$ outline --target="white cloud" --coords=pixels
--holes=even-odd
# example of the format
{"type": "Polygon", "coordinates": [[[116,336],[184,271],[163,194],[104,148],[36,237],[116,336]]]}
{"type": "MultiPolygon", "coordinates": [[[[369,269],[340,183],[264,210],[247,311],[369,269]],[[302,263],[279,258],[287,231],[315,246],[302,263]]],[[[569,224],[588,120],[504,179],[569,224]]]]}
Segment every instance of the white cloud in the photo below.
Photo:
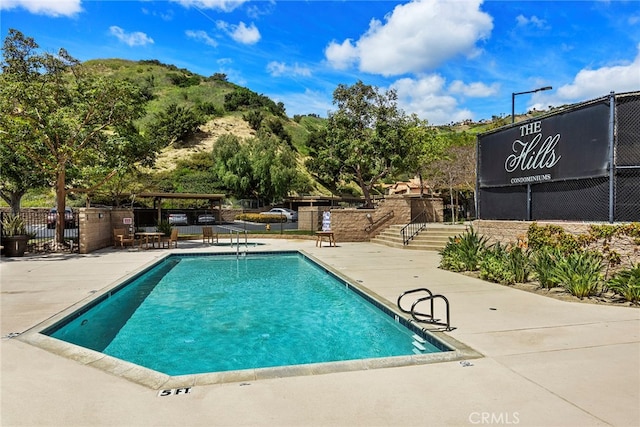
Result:
{"type": "Polygon", "coordinates": [[[142,46],[154,43],[153,39],[148,36],[144,33],[140,32],[136,32],[128,33],[120,27],[116,26],[111,26],[109,29],[111,35],[115,36],[119,40],[124,43],[131,47],[138,46],[142,46]]]}
{"type": "Polygon", "coordinates": [[[325,50],[326,59],[336,68],[345,68],[357,62],[361,71],[389,76],[411,72],[417,73],[434,68],[446,61],[459,55],[473,56],[478,54],[477,42],[488,37],[493,27],[491,16],[479,10],[482,0],[415,0],[409,3],[397,6],[386,16],[384,23],[375,19],[371,20],[368,30],[355,42],[348,39],[341,43],[332,40],[325,50]]]}
{"type": "Polygon", "coordinates": [[[143,14],[155,17],[159,17],[161,19],[165,21],[169,21],[173,20],[174,16],[174,14],[173,10],[167,10],[166,12],[162,12],[152,11],[146,8],[142,8],[141,10],[143,14]]]}
{"type": "Polygon", "coordinates": [[[81,0],[2,0],[0,3],[0,10],[4,9],[7,10],[15,8],[23,8],[30,12],[30,13],[55,17],[66,16],[73,16],[82,11],[81,0]]]}
{"type": "Polygon", "coordinates": [[[225,31],[234,41],[244,44],[255,44],[260,40],[261,36],[259,31],[253,22],[248,28],[244,22],[241,22],[237,25],[232,24],[222,21],[217,21],[217,28],[225,31]]]}
{"type": "Polygon", "coordinates": [[[499,83],[494,83],[490,85],[480,82],[475,82],[467,84],[459,80],[454,80],[449,86],[449,90],[451,93],[460,94],[469,97],[473,97],[475,98],[492,96],[497,94],[499,90],[499,83]]]}
{"type": "Polygon", "coordinates": [[[390,86],[397,91],[399,105],[402,109],[416,114],[421,118],[425,119],[432,124],[444,124],[452,122],[456,122],[472,118],[473,114],[468,109],[459,109],[457,99],[445,92],[446,81],[443,77],[437,74],[432,74],[418,79],[408,78],[403,78],[398,80],[390,86]]]}
{"type": "Polygon", "coordinates": [[[208,35],[205,31],[199,30],[200,31],[187,30],[185,33],[187,37],[203,42],[208,45],[211,46],[215,47],[219,44],[215,40],[208,35]]]}
{"type": "Polygon", "coordinates": [[[548,28],[547,24],[545,20],[541,19],[534,15],[528,18],[522,15],[522,14],[516,17],[516,21],[518,26],[529,26],[537,28],[542,29],[548,28]]]}
{"type": "Polygon", "coordinates": [[[232,11],[247,1],[248,0],[169,0],[180,4],[186,8],[193,7],[199,9],[214,9],[226,12],[232,11]]]}
{"type": "Polygon", "coordinates": [[[276,61],[273,61],[268,64],[266,68],[269,73],[274,77],[283,76],[281,75],[292,76],[298,76],[311,77],[311,70],[307,67],[301,66],[296,63],[290,66],[285,63],[276,61]]]}
{"type": "Polygon", "coordinates": [[[350,39],[346,39],[340,44],[334,41],[331,42],[325,49],[325,56],[330,63],[334,68],[342,70],[350,67],[357,62],[359,53],[357,47],[355,47],[350,39]]]}
{"type": "Polygon", "coordinates": [[[636,91],[640,89],[640,43],[638,46],[638,53],[634,61],[625,63],[627,64],[606,66],[595,69],[584,69],[578,72],[570,84],[566,84],[558,88],[556,92],[548,95],[544,92],[539,93],[535,100],[537,102],[530,107],[533,108],[544,109],[550,105],[558,106],[570,103],[585,101],[607,95],[612,91],[620,93],[621,92],[636,91]]]}

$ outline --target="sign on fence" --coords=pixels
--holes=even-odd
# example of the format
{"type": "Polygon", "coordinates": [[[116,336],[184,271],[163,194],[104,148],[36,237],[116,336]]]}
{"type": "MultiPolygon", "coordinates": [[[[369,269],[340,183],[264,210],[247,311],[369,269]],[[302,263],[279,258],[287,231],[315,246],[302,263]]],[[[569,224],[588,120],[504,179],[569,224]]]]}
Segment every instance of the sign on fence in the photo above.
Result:
{"type": "Polygon", "coordinates": [[[478,182],[480,187],[521,185],[607,176],[609,159],[609,106],[606,98],[602,101],[585,107],[558,114],[535,121],[530,121],[499,131],[478,136],[478,182]]]}

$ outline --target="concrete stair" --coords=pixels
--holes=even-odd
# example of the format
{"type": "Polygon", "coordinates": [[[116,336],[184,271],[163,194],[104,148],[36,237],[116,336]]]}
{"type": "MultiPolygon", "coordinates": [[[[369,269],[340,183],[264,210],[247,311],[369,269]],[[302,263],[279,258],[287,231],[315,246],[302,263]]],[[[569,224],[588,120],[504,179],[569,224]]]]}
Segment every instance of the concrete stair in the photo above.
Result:
{"type": "Polygon", "coordinates": [[[448,225],[436,223],[428,223],[425,229],[424,229],[410,241],[408,245],[403,245],[401,230],[405,225],[392,225],[383,231],[370,241],[373,243],[382,244],[387,246],[411,250],[423,250],[440,251],[447,245],[449,238],[463,233],[467,229],[467,225],[448,225]]]}

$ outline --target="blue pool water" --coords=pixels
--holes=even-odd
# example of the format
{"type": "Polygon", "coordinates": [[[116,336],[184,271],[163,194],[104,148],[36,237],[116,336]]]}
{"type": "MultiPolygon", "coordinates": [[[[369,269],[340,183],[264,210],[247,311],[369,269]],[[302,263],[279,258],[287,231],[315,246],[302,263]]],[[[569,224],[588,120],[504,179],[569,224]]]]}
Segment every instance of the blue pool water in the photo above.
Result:
{"type": "Polygon", "coordinates": [[[45,331],[47,335],[171,375],[178,375],[406,355],[450,350],[434,340],[415,344],[415,331],[411,331],[393,317],[365,299],[357,290],[298,253],[256,254],[238,258],[234,256],[170,256],[152,268],[45,331]]]}

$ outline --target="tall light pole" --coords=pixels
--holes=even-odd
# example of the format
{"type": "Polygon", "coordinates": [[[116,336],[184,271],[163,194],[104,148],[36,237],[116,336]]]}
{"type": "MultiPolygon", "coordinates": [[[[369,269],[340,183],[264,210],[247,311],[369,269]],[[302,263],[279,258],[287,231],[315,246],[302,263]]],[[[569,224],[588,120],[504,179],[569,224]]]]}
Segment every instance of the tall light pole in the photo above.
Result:
{"type": "Polygon", "coordinates": [[[514,123],[515,119],[515,96],[525,94],[533,93],[547,90],[551,90],[553,88],[550,86],[546,86],[544,87],[543,87],[528,91],[512,93],[512,106],[511,123],[514,123]]]}

